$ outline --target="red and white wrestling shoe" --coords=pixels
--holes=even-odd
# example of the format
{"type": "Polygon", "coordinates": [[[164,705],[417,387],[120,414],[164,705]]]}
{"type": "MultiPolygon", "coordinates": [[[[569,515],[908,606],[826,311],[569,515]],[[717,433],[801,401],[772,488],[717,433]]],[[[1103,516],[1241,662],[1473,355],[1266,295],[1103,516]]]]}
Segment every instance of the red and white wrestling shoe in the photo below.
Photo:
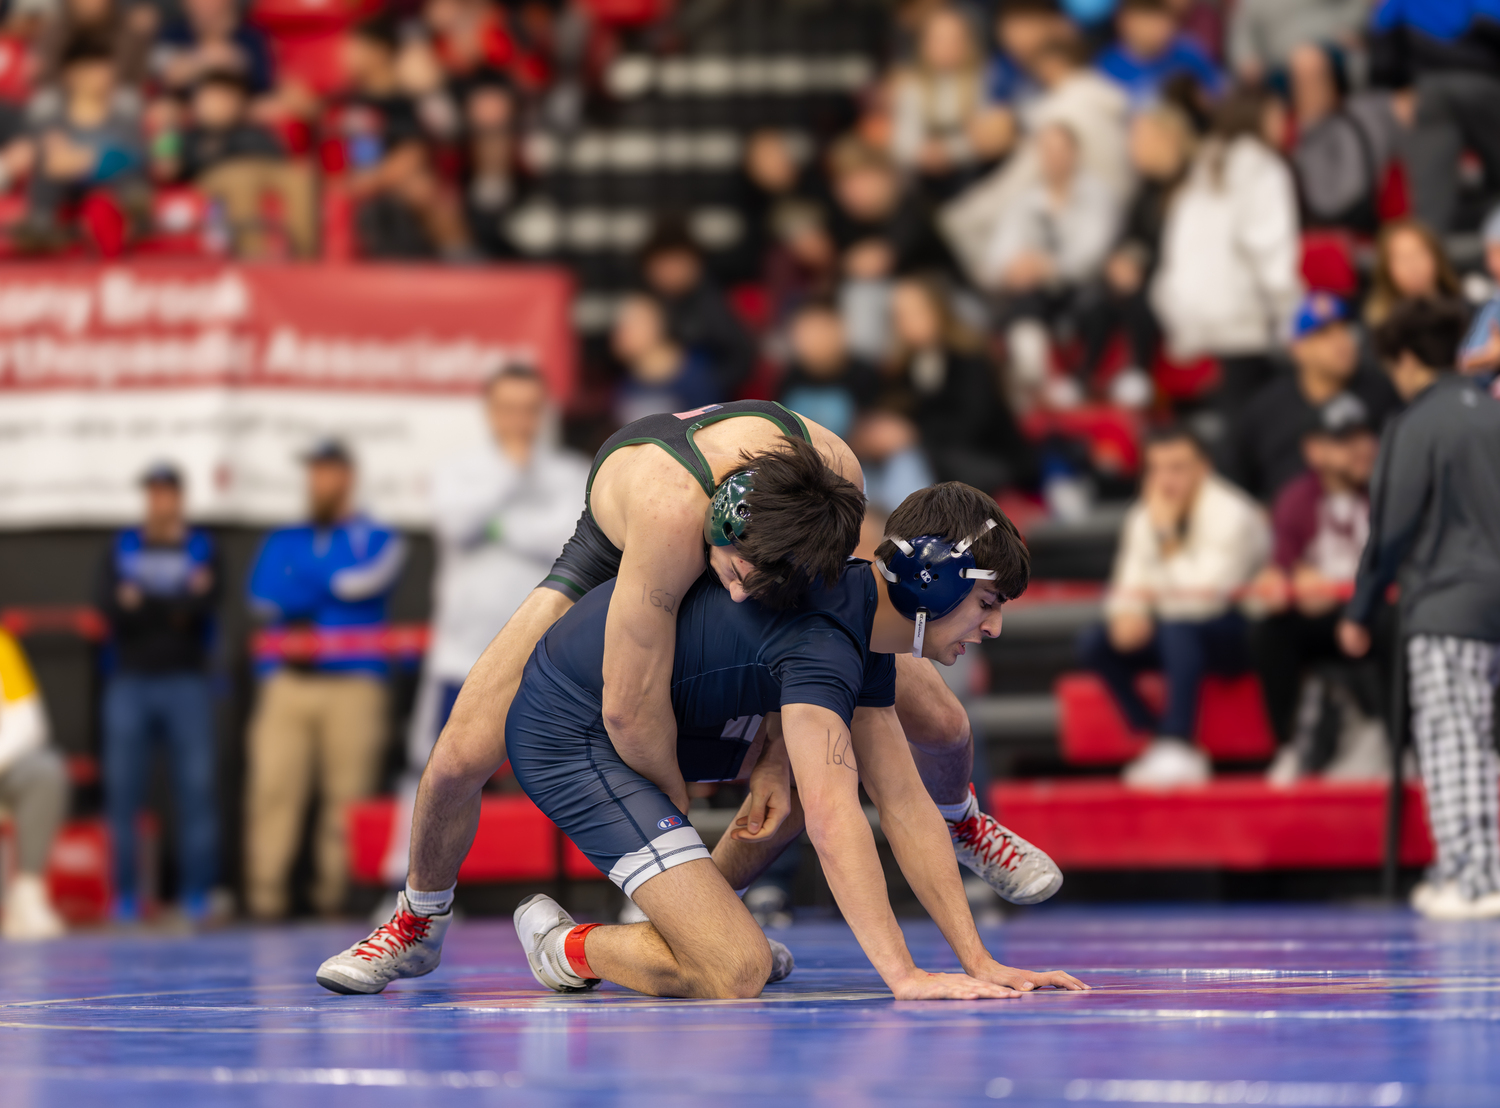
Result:
{"type": "Polygon", "coordinates": [[[366,939],[324,962],[317,971],[316,980],[323,987],[340,994],[379,994],[392,980],[423,976],[435,970],[440,963],[442,942],[453,918],[452,910],[440,915],[424,916],[411,912],[404,891],[398,895],[396,909],[390,920],[373,931],[366,939]]]}
{"type": "Polygon", "coordinates": [[[1062,871],[1046,853],[1006,828],[979,808],[971,784],[968,808],[961,819],[947,823],[958,861],[980,877],[1004,899],[1010,903],[1028,905],[1046,900],[1059,890],[1063,882],[1062,871]]]}

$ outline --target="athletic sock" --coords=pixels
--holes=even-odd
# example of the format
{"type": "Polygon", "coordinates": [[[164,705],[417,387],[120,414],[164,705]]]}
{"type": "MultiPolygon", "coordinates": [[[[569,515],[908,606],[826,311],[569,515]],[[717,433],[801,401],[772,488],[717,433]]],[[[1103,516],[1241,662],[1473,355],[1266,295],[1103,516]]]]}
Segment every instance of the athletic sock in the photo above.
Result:
{"type": "Polygon", "coordinates": [[[404,891],[408,906],[414,914],[427,917],[445,914],[450,910],[454,899],[456,884],[445,890],[431,892],[414,890],[408,881],[404,891]]]}
{"type": "Polygon", "coordinates": [[[951,804],[936,804],[937,808],[947,822],[951,824],[959,823],[978,813],[977,799],[972,789],[962,802],[951,804]]]}
{"type": "Polygon", "coordinates": [[[597,980],[600,976],[593,971],[588,962],[585,952],[585,941],[589,932],[600,925],[595,923],[574,926],[565,934],[563,942],[563,952],[569,968],[582,980],[597,980]]]}

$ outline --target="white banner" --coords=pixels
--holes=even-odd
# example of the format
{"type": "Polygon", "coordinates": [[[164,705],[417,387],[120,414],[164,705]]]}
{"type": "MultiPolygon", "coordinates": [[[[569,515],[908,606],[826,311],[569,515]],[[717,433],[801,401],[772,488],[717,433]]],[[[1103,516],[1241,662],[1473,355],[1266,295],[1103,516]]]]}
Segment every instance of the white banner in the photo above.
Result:
{"type": "Polygon", "coordinates": [[[189,511],[197,521],[269,524],[296,520],[305,512],[301,454],[321,436],[340,437],[357,457],[361,505],[382,520],[414,528],[427,525],[427,477],[437,460],[477,444],[486,433],[479,394],[484,380],[503,364],[523,361],[541,370],[560,401],[572,380],[567,278],[547,270],[443,270],[393,267],[59,266],[9,266],[0,271],[0,527],[115,525],[140,518],[139,475],[154,462],[171,462],[186,474],[189,511]]]}

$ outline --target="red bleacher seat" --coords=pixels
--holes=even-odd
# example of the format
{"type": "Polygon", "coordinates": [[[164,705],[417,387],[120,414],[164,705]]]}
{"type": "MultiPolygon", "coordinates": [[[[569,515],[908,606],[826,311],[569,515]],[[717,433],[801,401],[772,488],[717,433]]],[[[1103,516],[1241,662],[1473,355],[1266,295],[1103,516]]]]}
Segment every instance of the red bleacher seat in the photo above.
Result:
{"type": "Polygon", "coordinates": [[[583,6],[593,19],[604,25],[619,28],[641,27],[663,18],[672,6],[670,0],[584,0],[583,6]]]}
{"type": "Polygon", "coordinates": [[[1141,429],[1139,416],[1109,405],[1087,405],[1060,411],[1037,409],[1028,414],[1022,422],[1023,431],[1035,441],[1054,434],[1088,442],[1092,461],[1103,471],[1127,475],[1133,474],[1139,470],[1141,429]]]}
{"type": "Polygon", "coordinates": [[[1170,359],[1164,351],[1159,351],[1151,372],[1158,391],[1170,399],[1179,401],[1196,399],[1217,386],[1221,377],[1221,368],[1217,360],[1207,355],[1187,362],[1177,362],[1170,359]]]}
{"type": "MultiPolygon", "coordinates": [[[[1382,864],[1387,789],[1383,783],[1330,783],[1311,779],[1290,788],[1274,788],[1258,776],[1220,777],[1203,787],[1159,792],[1128,791],[1117,779],[1070,779],[996,783],[990,790],[991,809],[1011,828],[1043,849],[1064,869],[1197,868],[1247,870],[1286,868],[1368,868],[1382,864]]],[[[1407,866],[1425,865],[1433,858],[1419,786],[1407,786],[1400,859],[1407,866]]]]}
{"type": "MultiPolygon", "coordinates": [[[[525,795],[489,795],[482,798],[480,818],[475,841],[458,873],[460,883],[550,881],[558,877],[560,861],[563,875],[571,879],[597,879],[602,875],[525,795]]],[[[348,818],[350,870],[353,879],[370,885],[382,882],[380,867],[388,846],[394,821],[394,801],[387,796],[351,805],[348,818]]]]}
{"type": "MultiPolygon", "coordinates": [[[[1074,673],[1059,678],[1054,688],[1059,707],[1059,744],[1064,760],[1075,765],[1121,765],[1140,753],[1150,736],[1131,731],[1102,681],[1093,674],[1074,673]]],[[[1259,682],[1252,674],[1234,678],[1206,677],[1201,692],[1196,742],[1217,761],[1247,761],[1269,759],[1275,752],[1275,739],[1265,714],[1259,682]]],[[[1144,674],[1139,685],[1147,702],[1158,708],[1164,701],[1164,690],[1160,675],[1144,674]]]]}

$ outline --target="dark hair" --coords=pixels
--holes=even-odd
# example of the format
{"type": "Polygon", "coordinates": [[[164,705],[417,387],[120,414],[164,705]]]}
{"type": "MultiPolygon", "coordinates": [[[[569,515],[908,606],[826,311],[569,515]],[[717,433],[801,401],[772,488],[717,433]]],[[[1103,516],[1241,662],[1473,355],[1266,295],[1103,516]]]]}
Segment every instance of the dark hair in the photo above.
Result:
{"type": "Polygon", "coordinates": [[[216,68],[203,73],[194,85],[194,91],[212,87],[229,89],[241,95],[248,95],[249,85],[245,75],[232,69],[216,68]]]}
{"type": "Polygon", "coordinates": [[[386,16],[376,16],[356,23],[350,28],[349,33],[355,37],[378,45],[393,54],[400,48],[400,33],[396,21],[386,16]]]}
{"type": "Polygon", "coordinates": [[[60,60],[60,69],[65,69],[77,64],[98,63],[114,63],[114,50],[110,41],[102,32],[91,30],[76,33],[67,42],[60,60]]]}
{"type": "Polygon", "coordinates": [[[782,609],[796,606],[814,585],[836,583],[859,539],[866,498],[857,486],[833,470],[814,446],[800,439],[788,439],[775,449],[755,454],[741,453],[742,468],[755,470],[754,487],[747,499],[749,518],[744,534],[735,545],[735,552],[755,568],[745,582],[746,591],[770,608],[782,609]]]}
{"type": "Polygon", "coordinates": [[[996,13],[996,19],[1003,20],[1011,17],[1042,16],[1060,17],[1063,13],[1057,0],[1003,0],[996,13]]]}
{"type": "MultiPolygon", "coordinates": [[[[1002,597],[1013,599],[1025,592],[1031,572],[1029,550],[1014,524],[989,495],[967,484],[951,481],[923,489],[908,496],[890,515],[885,524],[885,534],[898,536],[908,541],[925,535],[939,535],[953,542],[975,536],[972,551],[978,568],[996,571],[995,586],[1002,597]],[[986,532],[985,527],[988,520],[994,520],[998,526],[986,532]]],[[[883,560],[893,556],[897,548],[890,538],[885,538],[877,548],[876,555],[883,560]]]]}
{"type": "Polygon", "coordinates": [[[1033,66],[1047,59],[1060,60],[1075,68],[1082,68],[1090,63],[1090,55],[1087,47],[1074,38],[1052,38],[1038,46],[1032,61],[1033,66]]]}
{"type": "Polygon", "coordinates": [[[1197,432],[1185,423],[1170,423],[1151,429],[1146,436],[1144,446],[1148,451],[1151,447],[1186,442],[1203,458],[1207,459],[1211,456],[1206,444],[1197,432]]]}
{"type": "Polygon", "coordinates": [[[1383,361],[1396,363],[1404,353],[1409,353],[1426,368],[1441,372],[1452,371],[1456,366],[1458,352],[1467,324],[1467,311],[1462,303],[1452,300],[1418,299],[1396,303],[1389,315],[1376,329],[1374,335],[1377,352],[1383,361]]]}
{"type": "Polygon", "coordinates": [[[810,314],[825,314],[840,315],[840,307],[832,296],[820,293],[816,293],[806,297],[796,304],[792,310],[791,316],[795,318],[810,314]]]}
{"type": "Polygon", "coordinates": [[[642,246],[640,255],[643,261],[647,261],[661,254],[683,252],[701,256],[702,251],[693,236],[687,223],[681,217],[669,215],[662,218],[653,228],[648,238],[642,246]]]}
{"type": "Polygon", "coordinates": [[[1128,11],[1145,12],[1170,15],[1173,11],[1165,0],[1120,0],[1117,10],[1118,13],[1123,13],[1128,11]]]}
{"type": "Polygon", "coordinates": [[[524,381],[545,387],[545,379],[539,370],[532,364],[523,362],[507,362],[492,372],[485,381],[484,390],[487,395],[500,383],[513,380],[524,381]]]}

